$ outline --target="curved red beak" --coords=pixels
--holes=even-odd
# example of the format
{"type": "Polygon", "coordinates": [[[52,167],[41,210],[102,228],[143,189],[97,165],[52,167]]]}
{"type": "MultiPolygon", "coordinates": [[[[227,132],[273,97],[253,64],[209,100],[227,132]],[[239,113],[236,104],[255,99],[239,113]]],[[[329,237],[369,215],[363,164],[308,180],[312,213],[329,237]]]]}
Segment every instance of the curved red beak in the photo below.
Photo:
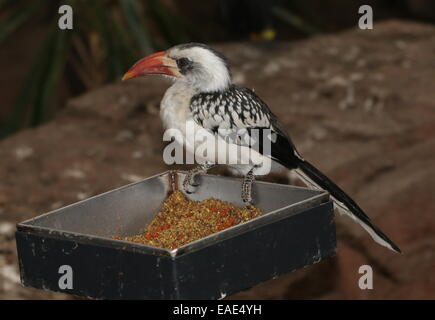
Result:
{"type": "Polygon", "coordinates": [[[176,77],[180,77],[182,75],[178,72],[178,68],[176,62],[172,59],[166,56],[166,51],[160,51],[144,58],[135,63],[123,76],[122,81],[140,76],[151,74],[163,74],[176,77]]]}

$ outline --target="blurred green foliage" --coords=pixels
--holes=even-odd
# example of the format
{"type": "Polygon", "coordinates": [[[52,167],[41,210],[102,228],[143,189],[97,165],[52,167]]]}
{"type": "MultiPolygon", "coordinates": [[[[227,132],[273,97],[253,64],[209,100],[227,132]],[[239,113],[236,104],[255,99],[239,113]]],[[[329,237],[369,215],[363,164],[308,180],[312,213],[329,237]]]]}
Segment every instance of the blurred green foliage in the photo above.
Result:
{"type": "Polygon", "coordinates": [[[187,41],[186,24],[159,0],[140,1],[136,0],[100,0],[96,1],[80,0],[57,1],[49,0],[18,1],[14,0],[0,0],[0,10],[6,12],[0,24],[0,49],[3,45],[6,38],[13,36],[18,28],[34,17],[48,16],[50,26],[45,38],[41,45],[9,115],[0,122],[0,138],[8,135],[25,126],[36,126],[51,118],[55,111],[55,104],[58,97],[59,85],[68,70],[68,79],[77,82],[86,89],[90,89],[108,81],[118,79],[131,65],[137,57],[174,44],[187,41]],[[73,9],[74,23],[72,30],[60,30],[58,26],[59,15],[58,10],[62,4],[70,5],[73,9]]]}
{"type": "MultiPolygon", "coordinates": [[[[163,0],[66,0],[62,1],[48,0],[0,0],[1,17],[0,26],[0,48],[3,48],[6,39],[15,35],[18,28],[27,23],[41,23],[49,26],[44,39],[41,43],[32,65],[21,86],[15,102],[7,116],[0,120],[0,139],[24,127],[36,126],[50,119],[55,114],[62,85],[80,92],[95,88],[107,82],[119,79],[122,75],[138,58],[154,51],[167,48],[174,44],[186,42],[193,38],[198,40],[201,30],[189,24],[177,13],[168,8],[163,0]],[[70,5],[73,9],[73,30],[59,30],[58,21],[61,16],[58,12],[61,5],[70,5]]],[[[245,2],[253,7],[248,10],[236,13],[236,24],[253,10],[261,10],[262,6],[273,9],[265,15],[272,15],[279,20],[305,34],[310,34],[316,31],[292,12],[292,0],[273,1],[268,4],[257,1],[257,6],[250,2],[245,2]]],[[[231,32],[230,21],[221,21],[225,26],[219,25],[220,31],[231,32]]],[[[233,2],[229,0],[219,0],[226,3],[234,11],[233,2]]],[[[214,36],[206,33],[207,41],[212,40],[214,36]]],[[[274,38],[274,31],[268,30],[270,38],[274,38]]],[[[213,4],[201,2],[202,7],[213,4]]]]}

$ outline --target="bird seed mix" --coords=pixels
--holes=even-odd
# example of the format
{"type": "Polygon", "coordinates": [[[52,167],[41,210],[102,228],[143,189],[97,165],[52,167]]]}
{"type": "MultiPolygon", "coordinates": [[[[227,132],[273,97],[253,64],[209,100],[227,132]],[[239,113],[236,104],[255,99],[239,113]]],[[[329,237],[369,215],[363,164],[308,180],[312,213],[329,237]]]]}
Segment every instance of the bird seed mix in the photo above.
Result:
{"type": "Polygon", "coordinates": [[[261,215],[261,210],[253,206],[249,206],[245,208],[241,208],[227,202],[211,198],[201,201],[197,201],[189,200],[181,191],[176,190],[164,201],[160,210],[142,234],[124,238],[115,236],[114,239],[134,242],[169,249],[174,249],[188,243],[205,237],[211,234],[221,231],[230,227],[250,220],[261,215]]]}

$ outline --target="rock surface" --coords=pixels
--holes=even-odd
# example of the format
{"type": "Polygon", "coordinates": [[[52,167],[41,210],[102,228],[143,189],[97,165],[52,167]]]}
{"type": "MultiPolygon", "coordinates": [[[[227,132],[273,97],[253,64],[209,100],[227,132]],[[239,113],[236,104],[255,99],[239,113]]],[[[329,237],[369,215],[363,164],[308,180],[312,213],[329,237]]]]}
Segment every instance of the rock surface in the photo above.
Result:
{"type": "MultiPolygon", "coordinates": [[[[290,133],[300,152],[346,190],[368,213],[375,223],[399,245],[404,253],[400,255],[392,253],[374,243],[362,229],[346,217],[337,216],[338,240],[337,257],[267,282],[228,298],[307,299],[382,299],[435,298],[435,292],[435,124],[435,81],[434,76],[435,26],[398,21],[376,24],[373,31],[353,30],[334,35],[320,36],[300,42],[274,44],[267,48],[248,44],[228,44],[216,46],[228,56],[233,67],[233,76],[236,83],[252,88],[266,101],[290,133]],[[374,290],[359,290],[359,267],[366,264],[372,266],[374,273],[374,290]]],[[[20,287],[11,224],[157,173],[167,169],[162,160],[162,129],[158,116],[158,102],[169,83],[156,77],[113,84],[71,100],[68,106],[51,122],[34,130],[26,130],[0,142],[0,290],[0,299],[15,298],[71,298],[65,295],[20,287]]]]}

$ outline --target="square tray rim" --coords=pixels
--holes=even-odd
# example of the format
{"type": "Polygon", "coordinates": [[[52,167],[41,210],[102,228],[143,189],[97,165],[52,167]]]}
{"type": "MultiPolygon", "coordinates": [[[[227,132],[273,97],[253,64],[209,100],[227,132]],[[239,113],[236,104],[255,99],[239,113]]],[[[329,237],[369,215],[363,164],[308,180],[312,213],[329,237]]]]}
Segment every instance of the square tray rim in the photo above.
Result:
{"type": "MultiPolygon", "coordinates": [[[[174,172],[174,170],[168,170],[161,173],[156,174],[136,182],[125,185],[68,205],[42,214],[24,221],[17,224],[17,231],[55,238],[62,239],[66,239],[82,243],[93,241],[96,245],[113,248],[119,248],[144,254],[151,254],[159,256],[169,257],[173,259],[197,250],[203,249],[220,241],[224,241],[247,232],[278,221],[288,217],[297,215],[312,207],[321,205],[329,201],[329,192],[322,190],[315,190],[297,186],[261,181],[256,181],[255,184],[264,184],[274,188],[297,189],[309,190],[317,193],[311,197],[271,211],[253,219],[212,234],[200,239],[191,242],[172,250],[122,240],[112,239],[111,238],[56,229],[36,225],[37,221],[48,215],[55,214],[65,209],[107,194],[123,190],[150,179],[159,178],[174,172]]],[[[239,180],[236,178],[230,177],[226,177],[218,175],[205,174],[205,176],[211,176],[218,179],[226,179],[239,180]]],[[[176,173],[186,174],[186,171],[177,170],[176,173]]]]}

